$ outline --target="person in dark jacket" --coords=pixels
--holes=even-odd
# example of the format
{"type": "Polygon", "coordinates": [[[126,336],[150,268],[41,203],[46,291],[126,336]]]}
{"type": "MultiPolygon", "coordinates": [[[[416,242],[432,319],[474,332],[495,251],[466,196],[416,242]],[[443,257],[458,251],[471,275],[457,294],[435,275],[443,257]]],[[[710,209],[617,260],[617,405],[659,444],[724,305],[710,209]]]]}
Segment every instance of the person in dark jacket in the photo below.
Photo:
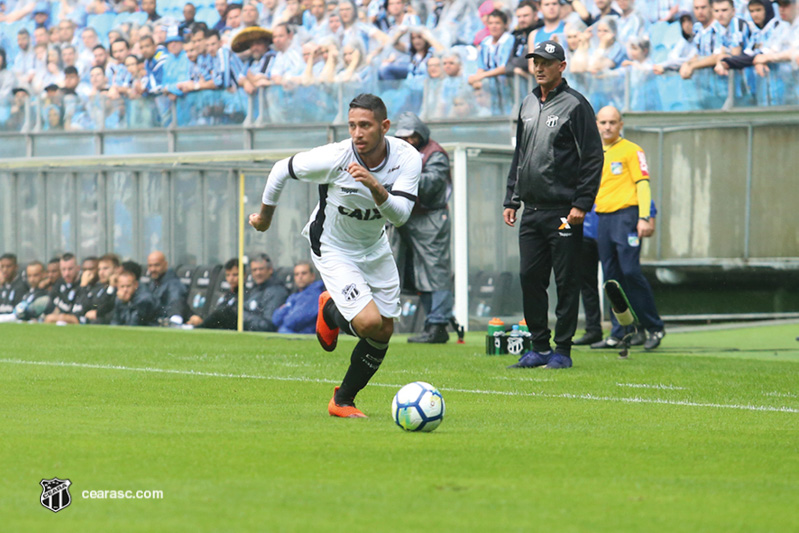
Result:
{"type": "Polygon", "coordinates": [[[274,269],[268,255],[261,254],[250,260],[250,267],[254,285],[245,295],[243,328],[247,331],[267,331],[272,332],[277,331],[277,327],[273,322],[272,318],[276,310],[285,302],[289,295],[288,290],[280,281],[273,278],[274,269]]]}
{"type": "Polygon", "coordinates": [[[187,290],[174,271],[168,268],[168,263],[164,254],[159,251],[155,251],[148,255],[147,263],[150,280],[146,285],[156,301],[157,309],[157,318],[159,323],[181,325],[187,313],[187,290]]]}
{"type": "Polygon", "coordinates": [[[49,302],[49,290],[38,288],[45,276],[44,265],[38,261],[31,261],[26,267],[28,290],[20,296],[22,297],[13,310],[13,312],[0,314],[0,323],[21,320],[30,320],[38,318],[43,312],[49,302]]]}
{"type": "Polygon", "coordinates": [[[116,281],[118,269],[120,269],[120,262],[118,257],[114,254],[106,254],[99,259],[98,264],[98,281],[95,286],[92,295],[91,308],[87,310],[84,315],[85,323],[96,324],[109,324],[112,318],[116,299],[116,281]]]}
{"type": "Polygon", "coordinates": [[[232,258],[224,264],[225,277],[225,281],[229,290],[220,296],[217,300],[213,311],[204,319],[198,315],[191,316],[188,321],[188,325],[196,327],[211,329],[224,329],[237,330],[238,304],[238,285],[239,281],[238,258],[232,258]]]}
{"type": "Polygon", "coordinates": [[[405,112],[398,117],[395,136],[403,139],[416,148],[422,156],[422,168],[417,199],[410,217],[404,225],[392,229],[392,242],[403,288],[413,288],[420,293],[420,302],[426,313],[424,332],[407,340],[412,343],[446,343],[449,338],[446,327],[452,315],[453,301],[451,258],[450,251],[451,230],[448,203],[452,191],[449,155],[439,144],[430,138],[430,130],[413,112],[405,112]]]}
{"type": "Polygon", "coordinates": [[[272,321],[279,333],[314,333],[316,320],[318,312],[318,298],[325,289],[323,282],[316,279],[316,275],[309,262],[300,262],[295,265],[293,274],[295,287],[297,291],[289,296],[285,303],[276,310],[272,317],[272,321]]]}
{"type": "Polygon", "coordinates": [[[145,287],[140,287],[136,274],[128,271],[124,271],[117,276],[117,297],[114,308],[111,325],[138,326],[146,326],[155,325],[156,313],[156,303],[151,293],[145,287]]]}
{"type": "Polygon", "coordinates": [[[28,285],[18,275],[18,266],[16,254],[7,253],[0,256],[0,314],[12,314],[16,305],[20,302],[25,294],[28,290],[28,285]]]}
{"type": "Polygon", "coordinates": [[[77,299],[79,286],[79,279],[78,277],[80,270],[78,266],[76,257],[70,253],[66,253],[60,258],[59,267],[61,277],[51,290],[50,295],[51,300],[45,312],[45,323],[53,323],[64,322],[63,315],[71,315],[73,307],[77,299]]]}
{"type": "Polygon", "coordinates": [[[566,65],[564,50],[556,41],[545,41],[537,44],[528,57],[534,60],[534,75],[539,86],[522,102],[517,125],[516,147],[508,179],[503,215],[505,223],[512,227],[516,221],[516,212],[524,201],[524,209],[520,230],[520,273],[525,319],[531,335],[532,350],[525,353],[513,367],[527,367],[568,368],[572,366],[571,354],[572,338],[577,328],[580,288],[579,266],[585,214],[591,210],[600,184],[604,159],[603,150],[592,107],[582,95],[570,87],[562,75],[566,65]],[[558,292],[554,341],[556,346],[553,353],[550,344],[547,289],[553,270],[558,292]]]}

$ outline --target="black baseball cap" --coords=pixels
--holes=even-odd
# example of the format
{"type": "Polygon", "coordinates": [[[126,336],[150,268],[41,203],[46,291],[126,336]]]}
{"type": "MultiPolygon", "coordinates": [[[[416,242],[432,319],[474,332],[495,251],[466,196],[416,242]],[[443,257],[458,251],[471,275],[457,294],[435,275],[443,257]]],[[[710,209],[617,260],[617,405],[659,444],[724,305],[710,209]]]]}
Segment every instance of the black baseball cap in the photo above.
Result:
{"type": "Polygon", "coordinates": [[[561,61],[565,61],[565,54],[561,45],[556,42],[551,40],[547,40],[536,44],[533,52],[526,55],[525,57],[529,59],[537,56],[547,60],[554,59],[561,61]]]}

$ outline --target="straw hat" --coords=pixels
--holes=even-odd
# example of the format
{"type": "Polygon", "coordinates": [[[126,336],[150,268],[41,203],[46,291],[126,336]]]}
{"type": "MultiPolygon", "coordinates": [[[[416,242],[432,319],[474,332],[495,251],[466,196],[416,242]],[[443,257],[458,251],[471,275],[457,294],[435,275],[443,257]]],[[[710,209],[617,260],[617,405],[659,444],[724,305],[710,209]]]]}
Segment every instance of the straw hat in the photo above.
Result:
{"type": "Polygon", "coordinates": [[[240,53],[249,49],[255,41],[263,40],[267,40],[270,46],[272,42],[272,31],[256,26],[243,29],[236,35],[231,44],[232,51],[236,53],[240,53]]]}

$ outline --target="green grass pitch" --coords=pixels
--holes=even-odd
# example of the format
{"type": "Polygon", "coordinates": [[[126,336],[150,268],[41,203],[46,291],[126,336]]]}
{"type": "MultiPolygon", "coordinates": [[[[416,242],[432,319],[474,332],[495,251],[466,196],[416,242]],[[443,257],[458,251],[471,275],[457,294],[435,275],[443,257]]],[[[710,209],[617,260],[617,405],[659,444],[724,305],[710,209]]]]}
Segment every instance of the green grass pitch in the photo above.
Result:
{"type": "Polygon", "coordinates": [[[395,337],[382,368],[357,400],[369,420],[338,420],[328,416],[326,406],[347,365],[353,341],[342,338],[335,353],[324,353],[312,337],[122,328],[64,327],[8,324],[0,326],[0,530],[9,532],[242,531],[354,532],[397,531],[781,531],[799,531],[799,349],[797,324],[712,331],[670,332],[657,352],[633,351],[629,360],[618,360],[615,352],[576,349],[571,371],[506,370],[514,356],[484,356],[484,335],[469,333],[466,345],[413,346],[395,337]],[[417,380],[430,381],[442,391],[448,412],[442,426],[428,434],[402,432],[390,419],[390,400],[402,384],[417,380]],[[41,478],[69,478],[73,503],[56,515],[39,504],[41,478]],[[85,499],[88,490],[161,490],[164,499],[85,499]]]}

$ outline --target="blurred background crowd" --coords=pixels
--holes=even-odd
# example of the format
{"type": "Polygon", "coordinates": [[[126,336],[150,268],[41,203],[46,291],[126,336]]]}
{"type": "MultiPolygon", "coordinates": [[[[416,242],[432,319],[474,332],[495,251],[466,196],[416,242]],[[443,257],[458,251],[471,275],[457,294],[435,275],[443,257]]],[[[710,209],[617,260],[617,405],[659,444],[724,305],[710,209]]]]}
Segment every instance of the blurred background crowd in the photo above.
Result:
{"type": "Polygon", "coordinates": [[[267,0],[238,3],[216,0],[179,1],[175,0],[0,0],[0,130],[11,131],[85,130],[252,123],[258,124],[342,121],[341,106],[361,91],[380,94],[394,115],[410,110],[429,120],[512,115],[516,103],[536,85],[526,55],[536,43],[555,38],[567,51],[567,81],[587,95],[596,110],[607,104],[634,111],[668,111],[799,104],[799,24],[795,0],[582,0],[285,0],[267,0]]]}

